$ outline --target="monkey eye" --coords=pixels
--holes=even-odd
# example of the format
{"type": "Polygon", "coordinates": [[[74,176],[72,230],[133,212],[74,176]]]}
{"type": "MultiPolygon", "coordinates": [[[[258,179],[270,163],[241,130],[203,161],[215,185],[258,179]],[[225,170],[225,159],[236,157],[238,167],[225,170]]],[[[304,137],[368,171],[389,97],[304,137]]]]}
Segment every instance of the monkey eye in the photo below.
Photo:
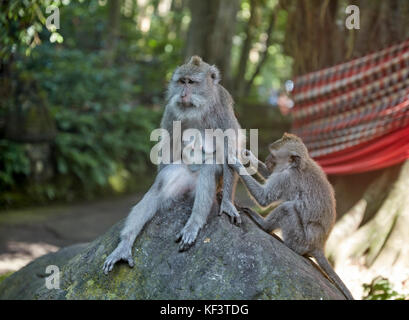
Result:
{"type": "Polygon", "coordinates": [[[193,84],[198,82],[188,78],[180,78],[178,81],[178,83],[183,84],[193,84]]]}

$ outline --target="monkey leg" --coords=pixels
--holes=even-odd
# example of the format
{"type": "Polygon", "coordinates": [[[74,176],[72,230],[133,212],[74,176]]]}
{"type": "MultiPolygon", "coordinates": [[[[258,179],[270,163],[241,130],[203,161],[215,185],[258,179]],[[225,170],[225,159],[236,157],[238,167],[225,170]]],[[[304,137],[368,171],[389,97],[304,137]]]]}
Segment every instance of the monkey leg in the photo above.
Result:
{"type": "Polygon", "coordinates": [[[262,229],[269,233],[277,229],[282,229],[283,242],[294,251],[301,255],[306,254],[309,250],[308,242],[301,221],[300,215],[297,209],[297,202],[289,201],[290,202],[285,202],[280,205],[271,212],[264,218],[254,211],[247,209],[245,211],[262,229]]]}
{"type": "MultiPolygon", "coordinates": [[[[249,216],[257,225],[261,227],[258,221],[261,220],[263,220],[262,216],[258,214],[258,213],[247,207],[240,207],[240,209],[239,210],[243,212],[249,216]]],[[[268,233],[279,241],[283,243],[283,240],[273,232],[269,232],[265,231],[268,233]]],[[[262,229],[264,230],[263,227],[262,229]]],[[[261,223],[263,223],[262,221],[261,223]]]]}
{"type": "Polygon", "coordinates": [[[301,207],[297,201],[288,201],[280,205],[276,210],[280,208],[280,212],[279,213],[280,217],[277,222],[278,228],[282,230],[282,234],[284,243],[291,249],[297,253],[302,256],[306,255],[310,250],[311,245],[307,238],[304,226],[302,222],[302,214],[299,208],[301,207]]]}
{"type": "Polygon", "coordinates": [[[126,220],[120,236],[120,242],[116,248],[107,258],[104,264],[103,269],[104,273],[106,274],[113,269],[115,263],[121,260],[127,261],[130,267],[134,267],[134,263],[132,255],[132,247],[135,239],[147,221],[151,219],[155,213],[158,207],[158,198],[156,195],[157,184],[155,182],[152,187],[144,196],[139,203],[134,206],[131,211],[126,220]]]}
{"type": "Polygon", "coordinates": [[[133,267],[134,263],[132,255],[132,247],[136,238],[144,226],[154,215],[160,208],[166,207],[170,200],[174,199],[194,189],[196,180],[195,175],[188,170],[185,165],[178,165],[168,165],[160,171],[154,183],[150,189],[139,202],[132,209],[126,220],[120,236],[120,242],[117,247],[107,258],[104,264],[103,270],[105,274],[112,270],[116,262],[122,260],[127,261],[130,267],[133,267]]]}
{"type": "Polygon", "coordinates": [[[195,198],[191,215],[186,224],[176,237],[176,241],[180,243],[179,251],[186,251],[190,246],[192,246],[196,239],[199,231],[204,225],[210,212],[212,205],[216,195],[216,185],[217,165],[203,164],[200,170],[196,186],[195,198]]]}
{"type": "Polygon", "coordinates": [[[271,226],[271,223],[267,222],[265,217],[264,219],[261,215],[254,211],[249,208],[243,208],[243,210],[259,227],[265,231],[269,233],[275,229],[277,229],[273,227],[275,226],[271,226]]]}
{"type": "Polygon", "coordinates": [[[233,203],[235,194],[235,190],[237,183],[238,179],[238,175],[229,167],[227,163],[223,163],[223,196],[220,208],[219,215],[222,215],[223,212],[227,214],[230,218],[232,223],[237,224],[237,225],[241,224],[241,218],[239,213],[233,203]]]}

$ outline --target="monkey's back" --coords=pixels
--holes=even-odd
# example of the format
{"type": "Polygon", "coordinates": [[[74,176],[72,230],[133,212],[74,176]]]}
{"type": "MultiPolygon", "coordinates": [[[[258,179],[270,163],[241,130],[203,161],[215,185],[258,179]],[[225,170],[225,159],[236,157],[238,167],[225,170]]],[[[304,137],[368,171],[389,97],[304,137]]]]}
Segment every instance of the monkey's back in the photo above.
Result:
{"type": "Polygon", "coordinates": [[[308,159],[307,164],[302,176],[302,180],[300,183],[303,187],[303,196],[304,210],[303,217],[305,226],[312,225],[316,227],[319,226],[325,235],[324,239],[325,242],[335,222],[336,214],[336,205],[334,191],[321,167],[312,159],[308,159]]]}

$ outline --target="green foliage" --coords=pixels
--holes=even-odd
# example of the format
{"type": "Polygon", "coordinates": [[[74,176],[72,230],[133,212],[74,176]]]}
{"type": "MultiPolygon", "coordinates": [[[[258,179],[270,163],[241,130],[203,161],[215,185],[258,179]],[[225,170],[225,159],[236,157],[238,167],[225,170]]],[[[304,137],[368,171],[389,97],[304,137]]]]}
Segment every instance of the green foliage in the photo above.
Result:
{"type": "MultiPolygon", "coordinates": [[[[15,52],[20,52],[28,55],[34,47],[38,45],[40,41],[38,34],[42,31],[46,21],[45,13],[46,7],[51,5],[55,7],[61,6],[61,0],[10,0],[10,1],[0,1],[0,30],[3,30],[0,34],[0,60],[7,61],[15,52]]],[[[52,38],[56,38],[61,39],[61,35],[54,29],[51,34],[52,38]]]]}
{"type": "MultiPolygon", "coordinates": [[[[278,90],[283,88],[283,84],[286,80],[291,79],[291,73],[292,59],[284,53],[283,46],[285,39],[287,16],[286,10],[278,10],[271,36],[272,42],[266,50],[268,51],[268,56],[259,73],[256,77],[250,91],[250,100],[258,102],[263,102],[267,101],[272,89],[278,90]]],[[[252,29],[252,33],[254,40],[252,47],[254,51],[249,57],[248,66],[246,70],[245,79],[249,80],[260,62],[262,53],[265,49],[265,44],[266,32],[271,19],[271,14],[277,5],[278,0],[263,0],[254,2],[257,6],[255,22],[252,29]]],[[[251,1],[247,0],[242,0],[237,22],[239,31],[233,40],[232,55],[233,65],[237,65],[246,36],[246,31],[250,16],[251,6],[251,1]]]]}
{"type": "MultiPolygon", "coordinates": [[[[0,107],[0,119],[4,117],[8,107],[14,108],[15,101],[34,101],[37,96],[42,98],[51,111],[57,126],[57,135],[52,144],[52,160],[55,176],[52,180],[37,182],[30,178],[30,162],[22,144],[3,139],[0,145],[0,203],[11,205],[58,199],[67,200],[92,196],[107,192],[128,190],[137,188],[142,176],[155,171],[149,160],[151,143],[149,139],[151,131],[159,126],[161,113],[155,105],[162,102],[166,80],[164,76],[177,64],[179,58],[176,53],[166,53],[164,47],[169,44],[176,49],[181,43],[180,39],[167,40],[166,26],[157,22],[150,32],[153,41],[146,42],[148,37],[135,28],[135,20],[122,17],[120,28],[129,38],[118,43],[115,64],[107,63],[106,39],[110,29],[108,6],[96,0],[64,2],[65,6],[61,7],[61,33],[64,39],[63,43],[49,43],[50,31],[39,27],[44,21],[36,12],[45,13],[45,7],[52,1],[35,1],[32,8],[23,11],[7,7],[5,11],[16,21],[27,21],[26,26],[20,29],[21,33],[32,25],[38,25],[35,36],[39,42],[29,56],[24,55],[24,50],[15,50],[8,82],[12,91],[9,97],[1,103],[5,108],[0,107]],[[29,94],[21,91],[21,87],[28,88],[29,94]],[[164,54],[172,56],[165,59],[164,54]]],[[[22,48],[29,47],[29,43],[15,39],[9,40],[22,48]]]]}
{"type": "MultiPolygon", "coordinates": [[[[0,204],[73,198],[94,196],[111,190],[126,191],[140,181],[139,177],[144,174],[150,176],[155,171],[149,160],[150,143],[149,138],[151,130],[158,127],[161,114],[158,107],[164,104],[164,90],[173,70],[183,59],[183,52],[190,16],[185,2],[174,0],[168,9],[163,7],[164,3],[157,1],[120,1],[121,6],[114,25],[115,16],[112,12],[113,2],[96,0],[24,0],[0,2],[0,48],[0,152],[0,204]],[[51,163],[45,164],[54,170],[54,178],[39,182],[33,178],[35,169],[24,148],[24,141],[19,143],[8,140],[4,124],[10,111],[27,112],[27,104],[33,110],[38,107],[51,111],[53,128],[55,123],[57,131],[55,140],[46,142],[52,145],[51,163]],[[44,24],[49,14],[45,8],[50,5],[58,6],[60,14],[60,29],[48,30],[44,24]]],[[[266,63],[255,82],[257,89],[263,87],[265,94],[260,99],[265,99],[273,81],[286,78],[288,69],[279,45],[275,44],[268,49],[274,54],[266,63]]],[[[233,67],[237,62],[241,43],[245,37],[246,13],[249,9],[249,1],[243,0],[232,57],[233,67]]],[[[269,12],[275,5],[277,0],[266,0],[267,10],[260,10],[260,22],[257,26],[254,47],[259,48],[262,34],[267,29],[269,12]]],[[[286,18],[281,15],[273,36],[281,42],[286,18]]],[[[256,62],[250,61],[246,78],[255,70],[256,62]]],[[[25,138],[32,136],[31,131],[18,130],[26,133],[25,138]]]]}
{"type": "Polygon", "coordinates": [[[0,191],[18,184],[19,179],[27,177],[30,173],[30,165],[29,161],[26,156],[24,149],[21,144],[9,141],[4,139],[0,139],[0,191]]]}
{"type": "Polygon", "coordinates": [[[404,300],[409,298],[402,295],[397,292],[393,289],[392,285],[388,279],[378,276],[369,284],[362,284],[365,291],[364,300],[404,300]]]}
{"type": "Polygon", "coordinates": [[[109,186],[110,178],[122,171],[135,175],[146,171],[149,166],[149,153],[151,145],[149,139],[150,132],[158,126],[160,113],[141,107],[131,108],[125,105],[117,110],[106,112],[89,112],[85,113],[75,112],[69,109],[62,109],[56,110],[56,118],[59,131],[55,143],[55,158],[60,179],[71,179],[70,189],[76,185],[81,187],[76,191],[90,195],[109,186]]]}
{"type": "Polygon", "coordinates": [[[12,274],[14,273],[12,272],[7,272],[1,275],[0,276],[0,283],[7,278],[12,274]]]}

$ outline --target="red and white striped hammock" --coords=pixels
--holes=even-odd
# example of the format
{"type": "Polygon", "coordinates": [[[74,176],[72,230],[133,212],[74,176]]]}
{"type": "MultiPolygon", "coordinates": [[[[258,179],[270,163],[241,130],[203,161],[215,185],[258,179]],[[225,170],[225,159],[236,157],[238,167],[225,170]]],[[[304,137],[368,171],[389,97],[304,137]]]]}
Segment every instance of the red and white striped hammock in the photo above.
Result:
{"type": "Polygon", "coordinates": [[[351,61],[298,77],[294,81],[293,98],[296,104],[292,110],[293,121],[292,132],[301,137],[310,151],[311,156],[321,165],[327,174],[350,174],[371,171],[388,167],[400,163],[409,158],[409,40],[402,43],[351,61]]]}

